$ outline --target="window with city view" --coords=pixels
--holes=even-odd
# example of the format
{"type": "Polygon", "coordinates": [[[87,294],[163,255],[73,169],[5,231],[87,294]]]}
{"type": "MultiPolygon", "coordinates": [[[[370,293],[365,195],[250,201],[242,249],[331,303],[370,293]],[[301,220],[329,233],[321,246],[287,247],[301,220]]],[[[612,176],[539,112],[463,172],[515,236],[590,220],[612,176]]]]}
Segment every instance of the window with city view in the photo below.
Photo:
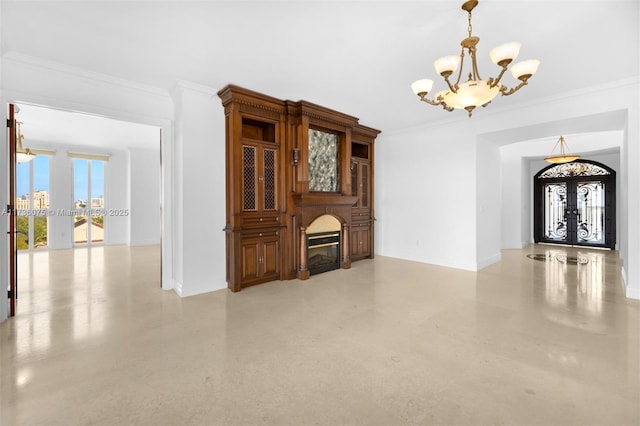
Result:
{"type": "Polygon", "coordinates": [[[50,178],[49,171],[49,155],[37,155],[32,161],[18,163],[16,171],[16,192],[15,207],[17,215],[16,232],[16,244],[18,250],[38,249],[48,246],[49,185],[50,178]]]}
{"type": "Polygon", "coordinates": [[[74,244],[79,245],[104,242],[104,168],[105,162],[100,160],[92,160],[81,158],[73,158],[74,176],[74,244]]]}

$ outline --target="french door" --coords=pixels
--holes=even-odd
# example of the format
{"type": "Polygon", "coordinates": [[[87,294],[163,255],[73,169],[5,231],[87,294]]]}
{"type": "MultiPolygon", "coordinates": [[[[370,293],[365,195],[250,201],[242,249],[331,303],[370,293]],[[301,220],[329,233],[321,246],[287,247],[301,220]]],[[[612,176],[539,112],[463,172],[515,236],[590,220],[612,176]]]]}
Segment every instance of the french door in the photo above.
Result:
{"type": "Polygon", "coordinates": [[[615,248],[615,171],[602,164],[584,160],[582,161],[550,166],[539,172],[534,179],[535,194],[534,231],[535,242],[539,242],[598,247],[615,248]]]}
{"type": "Polygon", "coordinates": [[[8,122],[7,120],[9,148],[8,152],[9,186],[9,203],[7,207],[9,219],[8,229],[9,237],[9,275],[8,279],[9,283],[8,287],[9,313],[10,316],[15,316],[16,310],[17,288],[17,275],[16,230],[15,196],[16,190],[16,151],[17,139],[15,113],[15,105],[9,103],[8,122]]]}

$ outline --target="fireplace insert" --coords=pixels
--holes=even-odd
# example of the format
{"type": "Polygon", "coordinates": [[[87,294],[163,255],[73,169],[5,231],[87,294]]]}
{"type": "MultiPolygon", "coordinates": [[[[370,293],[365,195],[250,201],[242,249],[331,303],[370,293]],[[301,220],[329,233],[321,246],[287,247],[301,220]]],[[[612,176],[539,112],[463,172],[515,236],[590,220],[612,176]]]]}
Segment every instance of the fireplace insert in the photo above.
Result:
{"type": "Polygon", "coordinates": [[[307,264],[310,275],[340,268],[340,232],[332,231],[333,232],[317,233],[307,235],[307,264]]]}

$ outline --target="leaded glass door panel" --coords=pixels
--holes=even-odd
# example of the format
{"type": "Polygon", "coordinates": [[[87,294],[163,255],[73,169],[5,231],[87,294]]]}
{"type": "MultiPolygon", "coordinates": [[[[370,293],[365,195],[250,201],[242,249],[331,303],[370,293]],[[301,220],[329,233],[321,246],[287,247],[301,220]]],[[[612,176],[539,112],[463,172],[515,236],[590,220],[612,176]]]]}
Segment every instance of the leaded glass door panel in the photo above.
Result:
{"type": "Polygon", "coordinates": [[[534,232],[535,242],[540,242],[615,248],[615,171],[602,164],[584,160],[583,161],[550,166],[542,170],[536,175],[534,184],[535,190],[534,232]]]}
{"type": "Polygon", "coordinates": [[[604,244],[605,240],[605,184],[600,181],[593,181],[591,182],[578,182],[576,191],[577,203],[577,213],[576,217],[577,223],[577,241],[598,244],[604,244]]]}
{"type": "Polygon", "coordinates": [[[544,227],[545,239],[557,242],[568,242],[568,222],[566,213],[567,207],[567,182],[561,182],[557,183],[544,183],[544,227]]]}

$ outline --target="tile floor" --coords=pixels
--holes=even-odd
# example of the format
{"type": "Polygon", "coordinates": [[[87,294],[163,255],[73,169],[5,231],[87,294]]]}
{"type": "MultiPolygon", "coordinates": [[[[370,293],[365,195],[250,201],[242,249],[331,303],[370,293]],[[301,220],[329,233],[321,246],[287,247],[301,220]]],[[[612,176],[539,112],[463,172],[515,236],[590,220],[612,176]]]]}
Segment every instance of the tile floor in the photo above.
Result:
{"type": "Polygon", "coordinates": [[[154,246],[130,248],[121,246],[20,254],[20,297],[17,316],[0,324],[1,425],[217,425],[345,425],[502,425],[640,425],[640,302],[626,299],[620,277],[620,261],[615,252],[533,245],[523,250],[504,250],[502,261],[476,273],[382,257],[353,263],[353,268],[313,276],[310,280],[267,283],[234,294],[224,290],[183,299],[159,288],[159,248],[154,246]]]}

